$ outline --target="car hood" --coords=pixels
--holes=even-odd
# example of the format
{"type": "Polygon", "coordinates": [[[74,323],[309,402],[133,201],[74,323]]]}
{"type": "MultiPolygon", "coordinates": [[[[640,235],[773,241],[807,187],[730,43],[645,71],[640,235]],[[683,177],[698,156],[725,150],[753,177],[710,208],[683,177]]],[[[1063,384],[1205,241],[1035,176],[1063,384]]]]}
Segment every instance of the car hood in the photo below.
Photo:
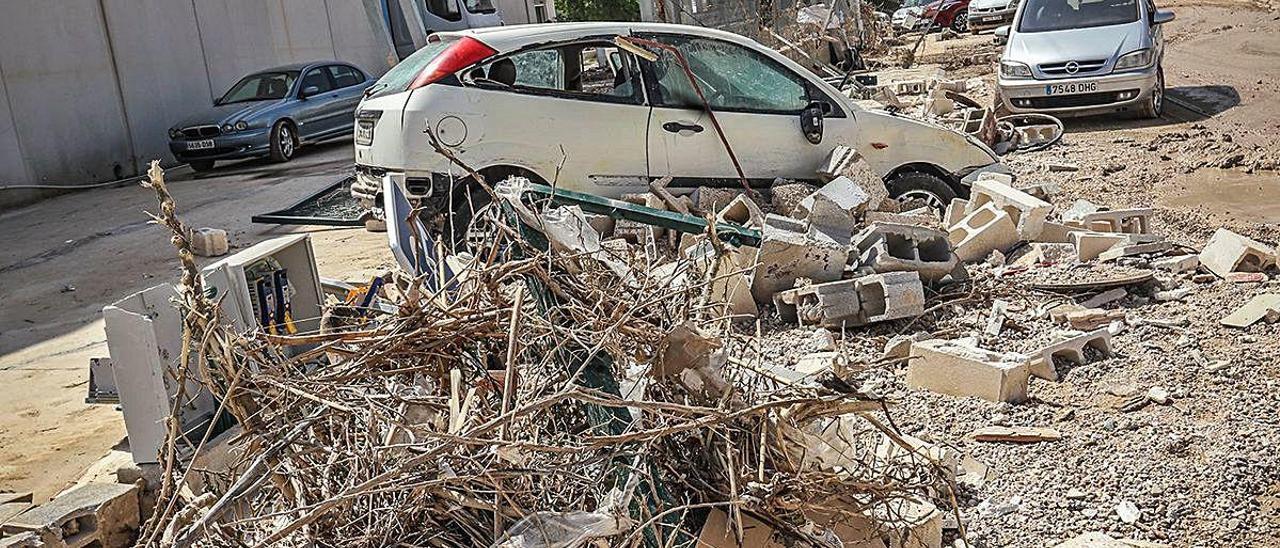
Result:
{"type": "Polygon", "coordinates": [[[1119,25],[1027,33],[1016,32],[1010,37],[1004,58],[1033,65],[1078,60],[1104,59],[1112,60],[1118,55],[1147,47],[1141,21],[1119,25]]]}
{"type": "Polygon", "coordinates": [[[220,125],[249,119],[279,104],[281,100],[266,100],[262,101],[243,102],[221,105],[214,105],[197,114],[185,118],[175,125],[174,129],[203,125],[220,125]]]}

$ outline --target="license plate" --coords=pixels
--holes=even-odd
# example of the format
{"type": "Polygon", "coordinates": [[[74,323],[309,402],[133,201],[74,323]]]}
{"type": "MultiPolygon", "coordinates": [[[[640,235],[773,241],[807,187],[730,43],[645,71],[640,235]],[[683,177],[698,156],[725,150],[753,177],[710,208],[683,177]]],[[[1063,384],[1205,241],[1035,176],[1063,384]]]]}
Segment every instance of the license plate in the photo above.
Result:
{"type": "Polygon", "coordinates": [[[1002,20],[1003,16],[986,16],[980,19],[983,22],[998,22],[1002,20]]]}
{"type": "Polygon", "coordinates": [[[205,139],[207,140],[191,141],[187,143],[187,149],[192,151],[197,150],[213,149],[215,145],[213,139],[205,139]]]}
{"type": "Polygon", "coordinates": [[[356,144],[366,146],[372,144],[374,129],[374,123],[371,121],[358,121],[356,127],[355,138],[356,144]]]}
{"type": "Polygon", "coordinates": [[[1091,93],[1097,91],[1097,82],[1072,82],[1074,83],[1056,84],[1047,84],[1045,87],[1045,95],[1057,95],[1074,94],[1091,93]]]}

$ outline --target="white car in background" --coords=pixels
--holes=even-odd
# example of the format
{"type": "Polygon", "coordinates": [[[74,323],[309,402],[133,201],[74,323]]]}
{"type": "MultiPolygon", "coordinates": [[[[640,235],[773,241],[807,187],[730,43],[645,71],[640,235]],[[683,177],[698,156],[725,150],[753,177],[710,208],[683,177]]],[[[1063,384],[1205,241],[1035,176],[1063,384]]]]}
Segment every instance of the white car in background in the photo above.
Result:
{"type": "Polygon", "coordinates": [[[486,198],[460,168],[433,148],[431,138],[493,183],[515,174],[563,188],[611,197],[646,191],[649,181],[670,175],[673,192],[703,186],[738,187],[738,174],[686,74],[670,53],[661,52],[656,61],[647,61],[615,45],[615,38],[653,40],[674,46],[683,53],[751,185],[766,188],[777,178],[816,182],[816,172],[836,145],[846,145],[860,151],[894,196],[943,208],[955,197],[968,195],[967,184],[983,171],[1009,172],[988,147],[964,134],[913,119],[862,109],[832,86],[775,51],[739,35],[700,27],[645,23],[570,23],[489,28],[432,35],[430,43],[385,74],[367,93],[356,113],[355,150],[357,181],[351,192],[369,207],[380,205],[381,179],[389,176],[408,196],[443,214],[455,236],[469,223],[471,206],[486,198]],[[802,131],[802,117],[821,122],[817,133],[802,131]]]}

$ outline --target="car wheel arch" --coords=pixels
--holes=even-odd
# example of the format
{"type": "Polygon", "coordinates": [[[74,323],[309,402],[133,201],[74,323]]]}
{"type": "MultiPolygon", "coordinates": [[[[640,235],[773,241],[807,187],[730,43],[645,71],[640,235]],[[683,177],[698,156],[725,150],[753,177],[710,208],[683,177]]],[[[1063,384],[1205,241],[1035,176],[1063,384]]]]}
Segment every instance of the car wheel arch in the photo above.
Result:
{"type": "Polygon", "coordinates": [[[906,173],[914,172],[918,172],[936,176],[944,181],[955,191],[957,196],[968,199],[969,189],[960,183],[959,179],[941,167],[936,165],[925,162],[913,162],[901,165],[890,171],[883,179],[886,183],[906,173]]]}

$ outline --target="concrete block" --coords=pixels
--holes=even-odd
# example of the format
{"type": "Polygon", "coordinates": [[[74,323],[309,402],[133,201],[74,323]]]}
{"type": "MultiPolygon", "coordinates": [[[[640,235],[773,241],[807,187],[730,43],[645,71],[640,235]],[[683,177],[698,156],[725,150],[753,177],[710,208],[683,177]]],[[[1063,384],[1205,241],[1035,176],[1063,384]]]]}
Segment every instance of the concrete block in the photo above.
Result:
{"type": "Polygon", "coordinates": [[[1036,239],[1037,242],[1050,243],[1071,243],[1070,234],[1076,229],[1065,224],[1051,221],[1046,221],[1043,225],[1040,235],[1036,239]]]}
{"type": "Polygon", "coordinates": [[[946,233],[939,230],[919,226],[876,222],[861,232],[852,241],[854,252],[851,257],[857,260],[859,266],[877,273],[908,271],[916,271],[922,280],[932,282],[943,278],[955,270],[959,262],[952,250],[946,233]]]}
{"type": "Polygon", "coordinates": [[[1276,253],[1271,247],[1223,228],[1219,228],[1212,236],[1199,255],[1199,262],[1219,277],[1224,277],[1231,272],[1259,272],[1276,263],[1276,253]]]}
{"type": "Polygon", "coordinates": [[[934,392],[956,396],[974,396],[991,401],[1018,402],[1026,399],[1030,372],[1026,356],[1013,353],[997,353],[966,345],[952,340],[934,339],[913,343],[906,379],[908,386],[926,389],[934,392]]]}
{"type": "Polygon", "coordinates": [[[1091,261],[1097,258],[1104,252],[1118,245],[1128,244],[1131,240],[1125,235],[1120,233],[1076,231],[1071,233],[1071,240],[1076,249],[1078,262],[1085,262],[1091,261]]]}
{"type": "Polygon", "coordinates": [[[739,195],[744,192],[739,189],[733,189],[709,187],[698,187],[690,195],[694,208],[698,211],[708,213],[717,212],[730,203],[739,195]]]}
{"type": "Polygon", "coordinates": [[[1198,255],[1186,254],[1154,260],[1151,263],[1152,268],[1169,272],[1176,274],[1196,270],[1200,264],[1198,255]]]}
{"type": "Polygon", "coordinates": [[[1006,251],[1018,242],[1018,233],[1016,225],[1008,213],[999,209],[993,204],[989,203],[978,208],[948,229],[948,239],[959,260],[967,262],[981,260],[995,250],[1006,251]]]}
{"type": "Polygon", "coordinates": [[[820,168],[817,171],[817,175],[824,180],[830,180],[840,176],[853,164],[858,160],[858,154],[856,150],[847,146],[842,145],[834,147],[820,168]]]}
{"type": "Polygon", "coordinates": [[[1059,132],[1059,128],[1055,125],[1051,124],[1041,124],[1037,125],[1018,126],[1015,129],[1019,137],[1019,144],[1037,145],[1050,142],[1056,137],[1059,132]]]}
{"type": "Polygon", "coordinates": [[[1158,242],[1140,243],[1127,245],[1123,244],[1116,245],[1102,252],[1098,255],[1098,259],[1102,261],[1107,261],[1121,258],[1147,254],[1164,253],[1173,247],[1168,241],[1160,241],[1158,242]]]}
{"type": "Polygon", "coordinates": [[[959,222],[966,214],[969,202],[960,198],[953,198],[945,211],[943,222],[943,228],[948,228],[959,222]]]}
{"type": "Polygon", "coordinates": [[[800,202],[817,190],[816,186],[806,183],[791,182],[780,178],[775,180],[771,188],[771,199],[775,212],[787,216],[797,216],[796,209],[800,202]]]}
{"type": "Polygon", "coordinates": [[[921,226],[938,226],[938,218],[932,214],[900,213],[877,211],[869,211],[864,216],[865,224],[878,223],[876,222],[921,226]]]}
{"type": "MultiPolygon", "coordinates": [[[[1101,207],[1086,200],[1082,199],[1078,199],[1068,208],[1060,213],[1064,222],[1074,221],[1079,222],[1087,215],[1100,211],[1101,207]]],[[[1083,224],[1079,226],[1083,229],[1083,224]]]]}
{"type": "Polygon", "coordinates": [[[1250,326],[1260,320],[1266,320],[1269,324],[1280,320],[1280,294],[1271,293],[1256,296],[1243,306],[1221,320],[1222,325],[1230,327],[1243,328],[1250,326]]]}
{"type": "Polygon", "coordinates": [[[747,226],[757,227],[763,225],[764,214],[756,203],[744,194],[739,194],[728,204],[718,211],[717,218],[718,222],[727,222],[747,226]]]}
{"type": "Polygon", "coordinates": [[[924,297],[919,277],[915,272],[894,272],[865,276],[859,278],[812,285],[779,292],[774,295],[774,302],[781,317],[785,320],[798,322],[804,325],[819,325],[832,328],[861,325],[917,316],[923,313],[924,297]]]}
{"type": "Polygon", "coordinates": [[[780,228],[779,225],[795,227],[790,220],[769,214],[762,230],[762,241],[755,263],[751,292],[757,302],[768,302],[774,293],[794,287],[797,278],[803,277],[819,283],[838,280],[841,276],[848,257],[848,250],[846,244],[839,243],[820,233],[808,233],[780,228]]]}
{"type": "Polygon", "coordinates": [[[1031,243],[1021,249],[1020,254],[1011,258],[1010,264],[1015,266],[1028,267],[1039,265],[1074,263],[1076,259],[1076,249],[1071,243],[1031,243]]]}
{"type": "Polygon", "coordinates": [[[192,250],[196,255],[208,257],[213,257],[227,254],[229,250],[229,242],[227,233],[225,230],[213,228],[200,228],[193,231],[191,235],[192,250]]]}
{"type": "Polygon", "coordinates": [[[649,225],[628,219],[616,219],[613,234],[615,238],[620,238],[634,244],[643,245],[650,241],[655,241],[661,238],[665,234],[666,228],[649,225]]]}
{"type": "Polygon", "coordinates": [[[851,178],[843,176],[838,176],[802,200],[798,205],[799,213],[808,214],[812,212],[815,201],[818,197],[826,197],[838,207],[847,212],[850,217],[856,216],[864,211],[872,195],[851,178]]]}
{"type": "Polygon", "coordinates": [[[1007,213],[1016,224],[1019,238],[1028,241],[1033,241],[1038,237],[1049,214],[1053,209],[1052,204],[1023,192],[996,178],[999,174],[984,173],[974,182],[967,211],[971,214],[989,203],[1007,213]]]}
{"type": "Polygon", "coordinates": [[[1047,380],[1058,380],[1058,375],[1055,365],[1055,358],[1065,359],[1077,365],[1083,365],[1089,362],[1090,353],[1109,358],[1113,353],[1111,343],[1111,334],[1105,327],[1092,331],[1069,337],[1047,346],[1033,353],[1029,365],[1031,374],[1047,380]],[[1086,352],[1087,349],[1094,352],[1086,352]]]}
{"type": "Polygon", "coordinates": [[[25,532],[33,532],[47,539],[51,537],[61,543],[56,545],[72,547],[97,546],[108,548],[132,546],[140,521],[137,486],[112,483],[91,483],[61,494],[48,503],[31,509],[13,518],[0,527],[0,531],[7,535],[14,535],[25,532]]]}
{"type": "Polygon", "coordinates": [[[1079,220],[1091,230],[1105,232],[1119,232],[1135,234],[1150,234],[1150,219],[1153,209],[1147,208],[1098,211],[1082,215],[1079,220]]]}

